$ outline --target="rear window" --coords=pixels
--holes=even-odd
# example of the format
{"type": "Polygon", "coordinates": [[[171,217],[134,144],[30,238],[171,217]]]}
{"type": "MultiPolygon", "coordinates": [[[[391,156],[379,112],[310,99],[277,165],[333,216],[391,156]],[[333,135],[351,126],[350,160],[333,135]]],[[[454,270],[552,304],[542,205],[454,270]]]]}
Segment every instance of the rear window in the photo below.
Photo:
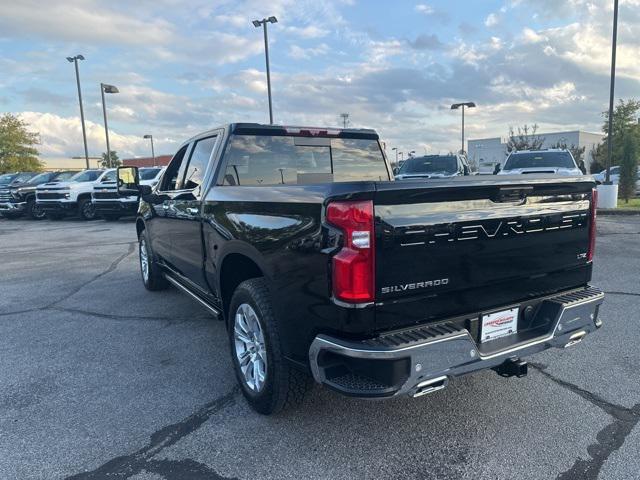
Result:
{"type": "Polygon", "coordinates": [[[225,155],[226,169],[223,184],[228,185],[254,185],[301,184],[335,182],[389,180],[385,162],[377,140],[368,139],[328,138],[280,136],[236,135],[231,138],[225,155]]]}
{"type": "Polygon", "coordinates": [[[508,170],[526,168],[577,168],[569,152],[528,152],[522,153],[512,154],[508,159],[503,170],[508,170]]]}

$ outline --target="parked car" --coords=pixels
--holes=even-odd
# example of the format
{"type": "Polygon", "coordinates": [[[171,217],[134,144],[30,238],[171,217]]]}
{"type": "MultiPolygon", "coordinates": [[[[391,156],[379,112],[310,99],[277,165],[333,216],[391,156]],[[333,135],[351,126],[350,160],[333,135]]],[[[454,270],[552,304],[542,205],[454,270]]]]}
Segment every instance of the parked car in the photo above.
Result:
{"type": "Polygon", "coordinates": [[[511,152],[507,158],[504,165],[496,173],[500,175],[527,174],[539,174],[544,173],[568,176],[582,176],[582,172],[576,163],[570,151],[563,149],[549,149],[545,150],[527,150],[511,152]]]}
{"type": "MultiPolygon", "coordinates": [[[[36,172],[16,172],[12,173],[0,174],[0,205],[3,205],[10,202],[12,198],[11,189],[20,185],[36,175],[36,172]]],[[[7,209],[0,206],[0,216],[4,216],[11,217],[11,213],[7,209]]]]}
{"type": "Polygon", "coordinates": [[[465,156],[456,154],[450,155],[428,155],[417,157],[412,157],[406,160],[405,163],[394,171],[396,180],[423,178],[448,178],[471,174],[471,170],[465,156]]]}
{"type": "Polygon", "coordinates": [[[58,182],[59,181],[49,182],[39,185],[36,189],[36,205],[43,210],[48,218],[56,220],[71,215],[77,214],[84,220],[91,220],[96,218],[96,213],[91,200],[91,195],[95,183],[115,181],[116,177],[116,169],[89,169],[78,173],[66,181],[58,182]]]}
{"type": "Polygon", "coordinates": [[[311,377],[339,393],[366,398],[385,398],[401,395],[419,396],[444,388],[450,378],[493,367],[504,376],[525,376],[528,366],[522,358],[549,348],[573,346],[602,324],[598,315],[604,294],[590,284],[594,252],[596,194],[592,177],[459,177],[430,182],[414,180],[394,182],[374,130],[307,128],[252,124],[233,124],[208,131],[185,142],[176,153],[155,190],[140,184],[136,167],[119,168],[118,181],[120,195],[142,195],[136,224],[142,280],[147,290],[162,290],[172,283],[226,322],[233,367],[244,398],[260,413],[269,414],[301,401],[311,377]]]}
{"type": "MultiPolygon", "coordinates": [[[[619,184],[620,176],[620,166],[612,166],[610,169],[610,179],[613,184],[619,184]]],[[[604,170],[599,173],[594,175],[597,183],[600,184],[604,183],[606,179],[606,170],[604,170]]],[[[640,169],[637,174],[636,189],[636,194],[640,195],[640,169]]]]}
{"type": "Polygon", "coordinates": [[[38,206],[36,202],[36,187],[41,184],[53,181],[63,181],[67,180],[77,173],[77,171],[60,171],[56,172],[45,172],[38,174],[23,182],[16,184],[5,190],[0,190],[0,210],[6,218],[18,218],[24,214],[33,219],[40,219],[44,218],[45,214],[38,206]]]}
{"type": "MultiPolygon", "coordinates": [[[[100,182],[94,185],[91,195],[91,200],[97,215],[106,220],[116,220],[125,215],[135,215],[138,209],[139,198],[136,195],[123,197],[118,195],[115,177],[113,181],[108,181],[100,182]]],[[[163,167],[149,167],[139,169],[140,184],[147,185],[153,187],[157,184],[163,171],[163,167]]]]}

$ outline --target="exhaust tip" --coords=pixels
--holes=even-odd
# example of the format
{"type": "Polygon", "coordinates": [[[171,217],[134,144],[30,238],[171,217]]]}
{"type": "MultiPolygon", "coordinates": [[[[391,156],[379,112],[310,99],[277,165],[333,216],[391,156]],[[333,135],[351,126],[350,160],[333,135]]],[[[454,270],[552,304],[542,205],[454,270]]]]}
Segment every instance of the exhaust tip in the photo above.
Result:
{"type": "Polygon", "coordinates": [[[442,376],[422,382],[417,385],[415,390],[412,396],[415,398],[435,392],[444,389],[448,384],[448,377],[442,376]]]}

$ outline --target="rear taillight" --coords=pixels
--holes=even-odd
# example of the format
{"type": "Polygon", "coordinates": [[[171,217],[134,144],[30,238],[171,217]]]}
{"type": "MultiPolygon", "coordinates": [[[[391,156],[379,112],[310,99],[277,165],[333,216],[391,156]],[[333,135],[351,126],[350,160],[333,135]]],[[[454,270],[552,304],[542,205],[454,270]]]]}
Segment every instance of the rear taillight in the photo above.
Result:
{"type": "Polygon", "coordinates": [[[589,232],[589,245],[587,255],[587,261],[592,261],[594,256],[595,249],[596,231],[596,218],[598,195],[598,191],[594,188],[592,191],[592,196],[590,209],[589,232]]]}
{"type": "Polygon", "coordinates": [[[332,266],[333,294],[336,299],[351,303],[373,302],[375,295],[375,260],[374,237],[374,217],[372,201],[345,201],[343,202],[333,202],[328,205],[326,217],[329,223],[342,230],[344,238],[342,249],[332,258],[332,266]]]}

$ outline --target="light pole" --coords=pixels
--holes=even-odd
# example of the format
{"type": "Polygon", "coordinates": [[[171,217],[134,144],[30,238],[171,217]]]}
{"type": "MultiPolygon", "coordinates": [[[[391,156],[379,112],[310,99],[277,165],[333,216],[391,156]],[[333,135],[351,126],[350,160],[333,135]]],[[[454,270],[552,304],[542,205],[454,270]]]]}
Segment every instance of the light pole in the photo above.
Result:
{"type": "Polygon", "coordinates": [[[400,156],[400,161],[403,161],[404,159],[404,152],[399,152],[400,156]]]}
{"type": "Polygon", "coordinates": [[[84,55],[79,54],[72,57],[67,57],[67,59],[70,63],[74,63],[75,67],[76,78],[78,94],[80,110],[83,138],[85,157],[86,164],[86,168],[89,169],[89,157],[88,152],[86,132],[84,116],[83,107],[82,97],[80,84],[79,73],[78,60],[85,60],[84,55]]]}
{"type": "Polygon", "coordinates": [[[273,124],[272,100],[271,89],[270,75],[269,58],[268,41],[267,28],[267,23],[277,23],[277,20],[275,16],[271,16],[260,20],[252,20],[254,27],[258,28],[262,25],[263,26],[265,49],[267,83],[268,92],[269,112],[270,124],[273,124]]]}
{"type": "Polygon", "coordinates": [[[461,154],[465,154],[465,146],[464,141],[465,135],[465,107],[472,108],[476,107],[476,104],[473,102],[466,102],[462,103],[451,104],[451,110],[456,110],[461,107],[462,109],[462,143],[461,154]]]}
{"type": "Polygon", "coordinates": [[[110,168],[111,166],[111,162],[109,138],[107,118],[106,107],[105,102],[105,98],[104,94],[107,93],[114,94],[119,92],[118,88],[112,85],[101,83],[101,93],[103,112],[105,130],[107,151],[107,167],[110,168]]]}
{"type": "Polygon", "coordinates": [[[156,159],[155,155],[154,150],[153,136],[151,134],[147,134],[142,138],[146,139],[150,139],[151,147],[153,161],[153,165],[155,168],[156,164],[156,159]]]}
{"type": "Polygon", "coordinates": [[[395,151],[395,161],[397,167],[398,161],[398,148],[393,146],[392,151],[395,151]]]}
{"type": "Polygon", "coordinates": [[[615,85],[616,54],[617,46],[618,7],[618,0],[614,0],[614,16],[613,25],[612,48],[611,73],[610,84],[610,94],[608,120],[608,124],[607,167],[606,171],[605,184],[609,185],[611,184],[610,175],[610,171],[612,160],[613,134],[614,97],[615,85]]]}
{"type": "Polygon", "coordinates": [[[341,113],[340,116],[343,120],[343,128],[345,128],[346,129],[348,121],[349,115],[349,113],[341,113]]]}

